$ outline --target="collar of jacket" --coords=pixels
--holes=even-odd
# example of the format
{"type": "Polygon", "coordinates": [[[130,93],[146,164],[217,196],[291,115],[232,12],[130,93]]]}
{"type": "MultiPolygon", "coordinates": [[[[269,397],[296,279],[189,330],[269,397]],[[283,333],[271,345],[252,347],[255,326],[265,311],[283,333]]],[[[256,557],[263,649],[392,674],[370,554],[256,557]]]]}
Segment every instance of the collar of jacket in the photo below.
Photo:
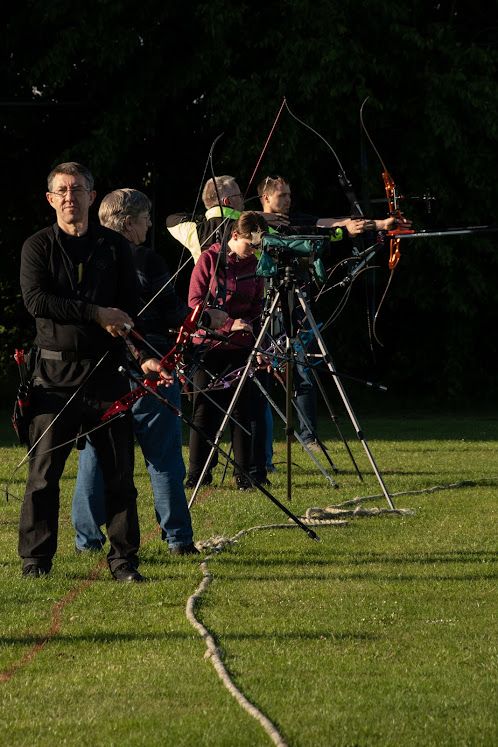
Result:
{"type": "Polygon", "coordinates": [[[241,215],[241,211],[236,210],[230,206],[222,206],[223,213],[221,213],[220,206],[216,205],[205,212],[205,218],[209,220],[214,217],[220,217],[223,215],[224,218],[228,218],[232,220],[237,220],[240,215],[241,215]]]}

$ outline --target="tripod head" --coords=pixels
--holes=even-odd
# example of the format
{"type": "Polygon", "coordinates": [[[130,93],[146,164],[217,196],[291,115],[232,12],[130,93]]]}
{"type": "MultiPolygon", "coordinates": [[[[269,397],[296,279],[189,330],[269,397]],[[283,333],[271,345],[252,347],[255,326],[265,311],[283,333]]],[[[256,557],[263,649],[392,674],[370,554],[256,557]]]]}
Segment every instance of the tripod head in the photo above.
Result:
{"type": "Polygon", "coordinates": [[[285,236],[274,233],[259,232],[252,234],[252,245],[261,249],[261,256],[256,269],[256,275],[265,278],[281,278],[297,273],[310,273],[320,287],[325,282],[326,274],[321,258],[330,251],[330,239],[328,235],[305,235],[285,236]]]}

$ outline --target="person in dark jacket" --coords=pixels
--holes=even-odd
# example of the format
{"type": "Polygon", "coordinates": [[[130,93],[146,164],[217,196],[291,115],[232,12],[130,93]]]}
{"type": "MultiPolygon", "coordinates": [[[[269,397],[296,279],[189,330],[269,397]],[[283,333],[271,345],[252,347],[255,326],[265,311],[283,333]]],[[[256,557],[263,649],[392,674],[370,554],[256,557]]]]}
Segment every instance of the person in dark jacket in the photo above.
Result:
{"type": "MultiPolygon", "coordinates": [[[[241,214],[231,227],[231,233],[226,248],[226,264],[219,254],[223,247],[217,242],[202,253],[192,273],[189,291],[189,305],[194,306],[207,300],[209,304],[222,299],[229,316],[219,331],[227,338],[224,342],[211,342],[204,360],[205,370],[198,370],[194,376],[193,421],[212,441],[221,422],[222,415],[215,405],[201,393],[209,385],[210,377],[206,370],[212,374],[221,376],[228,368],[235,369],[245,365],[253,343],[262,311],[264,289],[263,278],[254,276],[258,261],[254,254],[255,249],[252,243],[252,233],[269,230],[266,221],[258,213],[249,211],[241,214]]],[[[233,415],[238,424],[231,421],[232,441],[234,460],[246,471],[250,468],[251,452],[251,438],[241,427],[250,428],[250,382],[246,382],[239,395],[233,415]]],[[[191,429],[189,473],[186,486],[193,487],[197,484],[211,448],[195,429],[191,429]]],[[[239,490],[251,489],[251,481],[235,466],[236,485],[239,490]]],[[[222,405],[227,405],[232,393],[224,390],[209,393],[222,405]]],[[[211,473],[206,472],[204,483],[211,483],[211,473]]]]}
{"type": "MultiPolygon", "coordinates": [[[[203,187],[202,198],[206,211],[204,215],[191,215],[187,213],[180,213],[169,215],[166,221],[166,225],[171,235],[190,251],[196,264],[202,252],[216,243],[221,243],[224,238],[230,237],[234,221],[238,219],[244,209],[244,197],[234,176],[224,175],[208,179],[203,187]]],[[[280,215],[268,215],[263,216],[268,224],[273,220],[279,223],[280,215]]]]}
{"type": "MultiPolygon", "coordinates": [[[[181,325],[191,310],[176,293],[171,283],[168,268],[162,257],[152,249],[143,245],[148,231],[152,225],[150,217],[151,201],[140,191],[126,188],[113,191],[104,197],[99,208],[99,217],[101,224],[122,234],[128,241],[139,284],[140,299],[143,309],[139,316],[141,329],[152,346],[163,356],[171,350],[174,340],[167,330],[181,325]]],[[[184,490],[185,467],[182,456],[181,419],[153,397],[145,395],[136,401],[132,408],[134,431],[143,453],[153,489],[156,516],[162,530],[163,539],[168,543],[170,555],[197,554],[193,539],[192,525],[184,490]]],[[[98,549],[107,541],[100,527],[105,523],[103,481],[91,435],[80,454],[78,473],[73,499],[72,516],[76,534],[76,550],[81,551],[98,549]]],[[[161,386],[158,391],[176,407],[181,409],[179,384],[175,375],[174,383],[167,388],[161,386]]],[[[227,313],[217,309],[204,311],[205,326],[219,327],[227,320],[227,313]]]]}
{"type": "Polygon", "coordinates": [[[233,223],[240,215],[243,209],[243,196],[234,176],[224,175],[207,180],[202,193],[202,198],[206,211],[204,216],[200,215],[192,216],[187,213],[180,213],[169,215],[166,222],[169,233],[191,252],[194,262],[198,261],[202,251],[217,243],[221,243],[225,235],[230,236],[230,228],[233,223]]]}
{"type": "MultiPolygon", "coordinates": [[[[28,238],[22,248],[20,279],[24,303],[36,322],[35,359],[31,405],[29,472],[20,518],[19,553],[23,559],[22,572],[24,577],[38,578],[50,572],[57,545],[59,502],[59,481],[76,435],[101,425],[91,433],[104,479],[106,525],[110,543],[107,559],[112,576],[119,582],[143,581],[138,569],[139,529],[133,473],[134,449],[131,417],[116,419],[102,427],[101,418],[111,404],[129,390],[128,382],[116,370],[125,360],[122,338],[127,332],[125,325],[133,326],[139,303],[137,284],[128,242],[116,232],[89,222],[89,210],[96,196],[92,174],[81,164],[70,162],[57,165],[48,176],[47,200],[56,212],[56,223],[28,238]]],[[[172,379],[143,346],[141,352],[142,369],[146,374],[156,373],[167,382],[172,379]]]]}

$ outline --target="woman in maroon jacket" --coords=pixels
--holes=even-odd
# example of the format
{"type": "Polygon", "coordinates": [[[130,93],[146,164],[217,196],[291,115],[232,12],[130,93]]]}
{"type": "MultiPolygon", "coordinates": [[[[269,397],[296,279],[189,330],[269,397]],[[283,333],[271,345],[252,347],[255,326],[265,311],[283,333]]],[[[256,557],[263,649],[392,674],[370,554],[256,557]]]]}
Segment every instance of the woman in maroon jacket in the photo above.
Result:
{"type": "MultiPolygon", "coordinates": [[[[263,300],[263,279],[255,276],[258,261],[254,254],[252,232],[268,231],[267,223],[261,215],[255,212],[248,211],[241,214],[231,229],[231,235],[226,248],[226,267],[221,244],[214,244],[202,253],[192,273],[189,292],[189,306],[194,307],[207,301],[207,306],[223,306],[229,317],[219,332],[226,336],[226,342],[212,341],[203,360],[203,369],[198,369],[193,377],[195,388],[193,404],[193,422],[213,441],[223,416],[221,411],[201,393],[211,381],[210,374],[219,375],[245,365],[254,339],[254,333],[259,323],[263,300]]],[[[189,470],[186,487],[195,487],[211,450],[209,446],[196,430],[191,429],[189,470]]],[[[251,438],[241,427],[230,420],[234,461],[247,471],[250,465],[251,438]]],[[[250,431],[249,387],[247,382],[239,396],[232,414],[235,421],[250,431]]],[[[233,390],[210,391],[209,396],[223,407],[227,407],[233,395],[233,390]]],[[[237,489],[250,490],[251,484],[236,466],[235,471],[237,489]]],[[[210,484],[212,480],[210,468],[215,466],[215,457],[203,480],[204,484],[210,484]]]]}

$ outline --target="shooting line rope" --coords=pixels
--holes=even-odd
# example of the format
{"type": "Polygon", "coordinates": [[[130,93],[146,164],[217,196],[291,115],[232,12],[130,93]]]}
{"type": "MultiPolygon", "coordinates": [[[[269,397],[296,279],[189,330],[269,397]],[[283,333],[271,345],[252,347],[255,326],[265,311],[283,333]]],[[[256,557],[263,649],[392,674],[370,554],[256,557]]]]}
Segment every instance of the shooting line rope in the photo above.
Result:
{"type": "MultiPolygon", "coordinates": [[[[219,535],[206,540],[200,540],[195,543],[198,551],[211,553],[199,564],[204,577],[195,592],[188,598],[186,608],[186,618],[204,640],[206,647],[205,658],[211,661],[223,684],[244,710],[259,722],[274,744],[280,747],[287,747],[287,744],[272,721],[266,716],[252,703],[245,696],[235,685],[222,661],[222,652],[216,644],[214,637],[195,615],[195,605],[207,589],[212,579],[208,566],[209,561],[226,548],[235,544],[243,536],[254,531],[280,529],[299,529],[297,523],[283,524],[260,525],[241,530],[231,538],[219,535]]],[[[311,525],[344,527],[348,525],[348,519],[353,518],[390,515],[403,516],[414,516],[414,510],[407,508],[391,509],[375,507],[368,509],[359,504],[367,501],[384,498],[383,494],[356,498],[337,505],[323,508],[308,508],[304,517],[299,517],[303,522],[311,525]]],[[[473,480],[465,480],[454,483],[417,490],[400,492],[392,495],[394,497],[425,494],[443,490],[491,484],[498,480],[498,476],[473,480]]]]}

